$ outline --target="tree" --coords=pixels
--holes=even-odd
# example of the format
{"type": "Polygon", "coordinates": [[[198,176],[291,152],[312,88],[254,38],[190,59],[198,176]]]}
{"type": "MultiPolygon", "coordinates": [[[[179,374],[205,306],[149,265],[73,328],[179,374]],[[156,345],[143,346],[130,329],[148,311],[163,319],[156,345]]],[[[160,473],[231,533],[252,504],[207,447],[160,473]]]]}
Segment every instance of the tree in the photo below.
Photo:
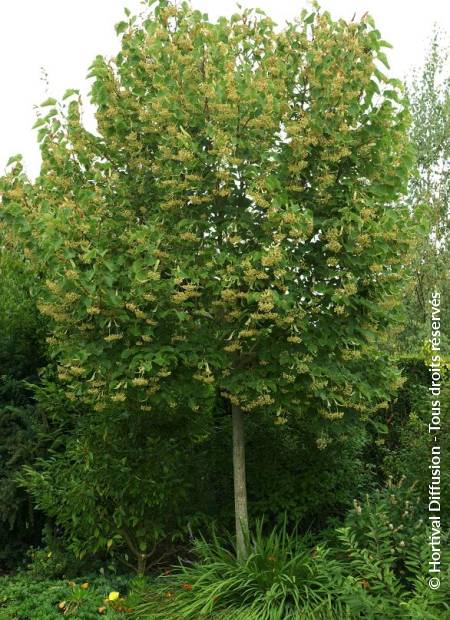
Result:
{"type": "MultiPolygon", "coordinates": [[[[408,89],[412,119],[410,134],[416,157],[415,173],[409,182],[408,203],[417,218],[424,210],[428,225],[421,236],[413,267],[414,276],[412,295],[407,295],[406,302],[408,313],[408,328],[402,340],[409,339],[407,346],[410,350],[420,350],[428,339],[428,327],[429,313],[428,302],[431,294],[436,288],[440,291],[443,308],[448,305],[449,293],[448,280],[449,248],[450,160],[450,76],[448,72],[448,37],[436,30],[432,36],[424,65],[413,73],[408,89]]],[[[443,335],[448,338],[448,330],[445,325],[443,335]]]]}
{"type": "Polygon", "coordinates": [[[77,94],[69,90],[64,106],[48,99],[49,112],[37,121],[44,163],[37,182],[4,192],[4,203],[33,225],[34,257],[48,274],[39,309],[51,320],[50,350],[57,363],[66,398],[84,410],[97,413],[107,427],[112,417],[165,415],[175,426],[212,409],[218,394],[227,402],[233,421],[235,503],[238,558],[245,558],[248,527],[245,475],[245,417],[270,412],[277,425],[299,416],[322,421],[317,443],[323,449],[331,439],[326,426],[381,410],[400,381],[398,371],[388,359],[386,344],[399,319],[396,309],[411,240],[408,211],[395,202],[405,189],[411,157],[407,139],[408,115],[399,82],[383,75],[384,43],[369,16],[358,22],[335,21],[317,8],[279,32],[267,15],[247,10],[214,23],[184,2],[180,8],[162,0],[142,18],[131,17],[117,26],[123,46],[113,61],[98,56],[91,67],[92,100],[97,109],[98,135],[89,134],[82,125],[77,94]]]}

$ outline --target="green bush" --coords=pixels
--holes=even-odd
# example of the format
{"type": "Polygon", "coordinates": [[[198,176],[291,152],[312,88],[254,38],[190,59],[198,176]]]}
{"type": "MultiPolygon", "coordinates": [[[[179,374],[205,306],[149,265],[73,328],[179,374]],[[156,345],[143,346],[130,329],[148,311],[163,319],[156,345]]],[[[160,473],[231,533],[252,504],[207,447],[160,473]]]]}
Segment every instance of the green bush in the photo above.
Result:
{"type": "MultiPolygon", "coordinates": [[[[48,579],[74,578],[80,575],[87,574],[103,570],[107,567],[104,556],[91,556],[87,559],[81,560],[68,548],[67,540],[62,537],[57,535],[57,528],[53,528],[48,525],[44,527],[42,535],[42,546],[38,547],[29,547],[26,554],[26,573],[32,579],[44,580],[48,579]]],[[[110,561],[108,570],[113,571],[115,568],[110,561]]]]}
{"type": "MultiPolygon", "coordinates": [[[[150,590],[142,594],[143,602],[135,608],[134,617],[152,620],[197,620],[202,618],[216,620],[292,620],[301,618],[318,620],[369,619],[440,620],[450,616],[446,599],[450,584],[449,573],[442,574],[440,591],[432,591],[427,584],[429,551],[427,542],[428,532],[423,517],[425,508],[416,490],[401,482],[375,492],[361,503],[355,501],[354,509],[348,513],[344,525],[335,532],[337,543],[332,547],[319,545],[312,548],[310,539],[287,531],[286,526],[276,528],[266,537],[260,522],[251,543],[252,551],[247,561],[239,562],[231,545],[215,537],[211,542],[197,541],[194,548],[196,559],[193,563],[184,562],[171,574],[160,577],[150,590]]],[[[443,549],[447,541],[443,536],[443,549]]]]}
{"type": "MultiPolygon", "coordinates": [[[[429,361],[429,354],[425,350],[421,356],[403,356],[400,361],[406,380],[395,401],[387,412],[388,433],[380,449],[381,455],[381,466],[385,474],[399,480],[404,474],[409,482],[416,482],[421,493],[427,496],[430,473],[428,467],[430,456],[430,435],[428,429],[430,419],[431,395],[429,391],[430,382],[429,361]]],[[[441,430],[439,436],[442,455],[441,471],[442,505],[450,506],[450,419],[449,415],[450,391],[448,380],[450,365],[442,363],[442,388],[440,397],[441,407],[441,430]]]]}
{"type": "MultiPolygon", "coordinates": [[[[386,487],[374,492],[361,503],[355,500],[354,509],[348,512],[344,526],[338,530],[339,545],[335,550],[335,556],[342,564],[346,577],[338,597],[342,604],[348,606],[356,618],[411,618],[437,620],[447,613],[446,597],[450,583],[448,574],[443,573],[441,588],[436,592],[430,589],[427,582],[429,553],[428,540],[429,531],[426,519],[426,505],[414,485],[407,484],[404,478],[395,485],[390,480],[386,487]]],[[[441,544],[446,547],[447,537],[443,535],[441,544]]]]}
{"type": "Polygon", "coordinates": [[[374,560],[388,563],[393,573],[400,583],[410,588],[418,568],[416,562],[420,557],[427,531],[425,519],[426,513],[426,506],[414,486],[407,485],[402,478],[399,483],[394,484],[390,480],[386,488],[376,491],[362,503],[355,500],[354,509],[348,513],[345,522],[345,527],[340,530],[340,539],[347,543],[351,538],[358,547],[364,549],[374,560]]]}
{"type": "Polygon", "coordinates": [[[84,581],[79,580],[75,582],[33,579],[29,574],[22,573],[12,577],[5,577],[0,579],[0,620],[59,620],[62,615],[80,620],[93,620],[102,617],[119,619],[126,617],[124,613],[127,609],[123,597],[129,586],[129,580],[119,577],[107,579],[98,577],[84,581]],[[121,595],[116,601],[107,601],[109,595],[112,591],[117,592],[121,595]]]}
{"type": "Polygon", "coordinates": [[[24,464],[30,464],[42,451],[46,441],[41,432],[45,425],[45,418],[38,413],[29,382],[38,380],[38,369],[44,364],[43,321],[37,314],[34,304],[35,293],[33,279],[25,259],[11,248],[4,230],[0,227],[0,498],[0,570],[12,570],[22,562],[27,546],[39,544],[41,531],[45,518],[41,513],[34,511],[31,498],[17,483],[16,476],[24,464]]]}
{"type": "Polygon", "coordinates": [[[97,414],[80,416],[71,434],[67,436],[65,450],[55,451],[23,470],[22,483],[34,497],[37,506],[54,520],[64,533],[69,551],[81,559],[100,554],[112,556],[130,568],[143,572],[173,552],[174,540],[188,536],[188,524],[195,521],[195,508],[188,498],[195,482],[187,446],[196,443],[189,430],[175,438],[164,436],[163,427],[158,425],[158,416],[142,414],[139,418],[130,419],[125,409],[121,416],[110,416],[107,422],[97,414]]]}

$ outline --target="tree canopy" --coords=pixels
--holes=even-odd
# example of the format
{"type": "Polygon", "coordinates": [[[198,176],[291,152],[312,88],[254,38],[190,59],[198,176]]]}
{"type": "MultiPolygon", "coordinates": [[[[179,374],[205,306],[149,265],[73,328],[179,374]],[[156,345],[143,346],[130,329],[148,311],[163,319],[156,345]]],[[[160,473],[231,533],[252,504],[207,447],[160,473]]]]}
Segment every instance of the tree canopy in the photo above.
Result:
{"type": "Polygon", "coordinates": [[[246,415],[270,411],[275,422],[283,425],[291,417],[305,417],[317,428],[317,445],[327,447],[330,429],[356,414],[367,415],[383,408],[402,380],[389,355],[389,340],[398,325],[400,292],[413,243],[411,218],[400,197],[406,190],[411,157],[408,136],[409,114],[400,82],[383,74],[386,44],[369,16],[358,22],[335,21],[317,8],[281,30],[263,12],[247,10],[216,22],[184,3],[179,8],[163,0],[141,18],[131,17],[117,26],[122,48],[113,60],[97,57],[90,70],[98,133],[89,133],[82,124],[79,94],[69,90],[64,101],[45,100],[37,125],[43,160],[41,173],[33,184],[24,179],[18,162],[3,180],[3,210],[24,227],[27,257],[36,263],[43,284],[38,309],[49,318],[48,347],[58,369],[57,378],[67,402],[79,412],[102,416],[106,427],[115,416],[161,416],[186,423],[212,408],[219,396],[246,415]]]}

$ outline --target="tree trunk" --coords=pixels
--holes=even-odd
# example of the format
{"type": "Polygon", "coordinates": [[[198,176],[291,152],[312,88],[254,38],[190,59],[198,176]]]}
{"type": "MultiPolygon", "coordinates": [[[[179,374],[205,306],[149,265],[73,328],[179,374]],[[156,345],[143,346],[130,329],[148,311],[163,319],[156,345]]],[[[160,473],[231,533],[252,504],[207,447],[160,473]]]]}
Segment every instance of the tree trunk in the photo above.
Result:
{"type": "Polygon", "coordinates": [[[238,560],[245,560],[248,556],[248,538],[249,532],[246,481],[245,458],[244,412],[237,406],[232,405],[233,446],[234,491],[236,531],[236,547],[238,560]]]}
{"type": "Polygon", "coordinates": [[[137,572],[139,576],[144,576],[146,571],[147,558],[146,554],[139,553],[137,559],[137,572]]]}

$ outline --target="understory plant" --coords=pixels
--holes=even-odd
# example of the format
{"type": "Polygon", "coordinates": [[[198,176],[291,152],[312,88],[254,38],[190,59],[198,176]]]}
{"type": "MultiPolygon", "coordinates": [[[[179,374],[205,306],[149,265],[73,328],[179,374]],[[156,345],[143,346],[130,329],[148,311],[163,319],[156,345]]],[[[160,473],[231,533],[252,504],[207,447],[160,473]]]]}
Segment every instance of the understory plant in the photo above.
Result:
{"type": "MultiPolygon", "coordinates": [[[[285,524],[265,536],[261,521],[257,525],[255,533],[249,542],[250,554],[246,561],[237,561],[231,545],[215,536],[209,543],[203,539],[195,542],[194,550],[196,559],[193,563],[184,563],[160,577],[150,591],[142,593],[143,602],[135,607],[133,617],[152,620],[202,620],[294,620],[303,619],[326,620],[396,618],[423,620],[439,620],[450,617],[450,611],[446,600],[449,589],[449,574],[442,571],[440,590],[434,591],[428,586],[428,531],[423,515],[425,508],[416,489],[400,482],[374,492],[362,502],[355,501],[354,509],[348,512],[343,527],[337,529],[335,545],[313,545],[310,538],[288,530],[285,524]]],[[[442,550],[447,550],[447,538],[442,535],[442,550]]]]}
{"type": "Polygon", "coordinates": [[[0,620],[59,620],[62,616],[79,620],[93,620],[100,617],[111,618],[115,620],[124,619],[127,609],[124,596],[130,585],[129,579],[121,577],[96,577],[77,581],[42,579],[37,579],[24,572],[14,576],[0,578],[0,620]]]}
{"type": "Polygon", "coordinates": [[[262,520],[257,524],[255,533],[249,541],[249,555],[245,561],[237,561],[235,551],[232,545],[216,536],[209,542],[204,539],[195,540],[194,549],[197,560],[193,563],[182,563],[173,574],[169,572],[158,580],[151,592],[144,596],[144,602],[135,609],[135,617],[155,619],[180,618],[186,620],[204,618],[215,618],[272,620],[293,619],[326,608],[333,580],[339,577],[339,565],[323,547],[309,548],[304,538],[288,532],[286,524],[273,530],[268,536],[264,535],[262,520]]]}

